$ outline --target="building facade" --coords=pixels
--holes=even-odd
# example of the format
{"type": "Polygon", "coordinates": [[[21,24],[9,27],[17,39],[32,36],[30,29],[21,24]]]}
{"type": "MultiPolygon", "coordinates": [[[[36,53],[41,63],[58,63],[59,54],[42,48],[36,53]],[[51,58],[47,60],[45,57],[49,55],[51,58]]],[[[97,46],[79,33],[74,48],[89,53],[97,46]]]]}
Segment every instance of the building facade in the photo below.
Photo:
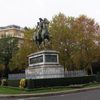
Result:
{"type": "Polygon", "coordinates": [[[23,43],[24,35],[24,29],[19,26],[15,25],[8,25],[10,26],[0,27],[0,38],[3,38],[1,37],[6,35],[7,36],[8,35],[15,38],[18,38],[19,42],[19,46],[20,45],[23,43]]]}
{"type": "Polygon", "coordinates": [[[19,26],[15,25],[8,25],[10,26],[0,27],[0,37],[1,39],[2,35],[9,35],[13,37],[20,38],[18,39],[23,39],[24,37],[24,29],[19,26]]]}

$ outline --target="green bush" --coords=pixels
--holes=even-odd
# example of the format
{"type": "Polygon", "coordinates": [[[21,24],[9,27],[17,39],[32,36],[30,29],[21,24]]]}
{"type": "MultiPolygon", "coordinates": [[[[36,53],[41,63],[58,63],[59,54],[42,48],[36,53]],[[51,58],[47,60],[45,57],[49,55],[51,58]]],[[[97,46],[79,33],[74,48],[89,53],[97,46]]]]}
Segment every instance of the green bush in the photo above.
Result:
{"type": "MultiPolygon", "coordinates": [[[[77,84],[83,84],[95,81],[96,80],[95,76],[85,76],[81,77],[73,77],[59,78],[55,78],[41,79],[26,79],[26,84],[27,82],[26,87],[26,88],[30,89],[34,88],[45,87],[60,86],[65,86],[77,84]]],[[[17,87],[19,87],[20,80],[8,80],[8,86],[17,87]]]]}
{"type": "Polygon", "coordinates": [[[64,78],[57,78],[43,79],[31,79],[27,80],[27,88],[32,89],[30,88],[44,87],[58,86],[65,86],[73,84],[83,84],[95,81],[95,76],[84,76],[82,77],[70,77],[66,78],[68,77],[64,78]]]}
{"type": "Polygon", "coordinates": [[[19,84],[20,80],[8,80],[8,86],[17,87],[19,87],[19,84]]]}

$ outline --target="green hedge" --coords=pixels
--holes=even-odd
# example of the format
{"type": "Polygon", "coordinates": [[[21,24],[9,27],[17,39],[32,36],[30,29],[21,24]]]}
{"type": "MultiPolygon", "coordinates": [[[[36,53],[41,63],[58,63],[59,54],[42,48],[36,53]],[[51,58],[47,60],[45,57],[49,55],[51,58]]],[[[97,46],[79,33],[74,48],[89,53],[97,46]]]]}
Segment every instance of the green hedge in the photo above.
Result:
{"type": "MultiPolygon", "coordinates": [[[[56,78],[42,79],[27,79],[26,82],[27,80],[26,84],[27,82],[26,87],[26,88],[30,89],[35,88],[44,87],[59,86],[65,86],[73,84],[83,84],[91,82],[96,81],[96,77],[94,76],[84,76],[82,77],[72,77],[60,78],[56,78]]],[[[20,80],[8,80],[8,86],[17,87],[19,87],[19,84],[20,80]]]]}
{"type": "Polygon", "coordinates": [[[27,88],[32,89],[32,88],[45,87],[58,86],[65,86],[73,84],[83,84],[95,81],[95,76],[84,76],[82,77],[75,77],[63,78],[59,78],[45,79],[31,79],[27,80],[27,88]]]}
{"type": "Polygon", "coordinates": [[[19,84],[20,80],[8,80],[8,86],[17,87],[19,87],[19,84]]]}

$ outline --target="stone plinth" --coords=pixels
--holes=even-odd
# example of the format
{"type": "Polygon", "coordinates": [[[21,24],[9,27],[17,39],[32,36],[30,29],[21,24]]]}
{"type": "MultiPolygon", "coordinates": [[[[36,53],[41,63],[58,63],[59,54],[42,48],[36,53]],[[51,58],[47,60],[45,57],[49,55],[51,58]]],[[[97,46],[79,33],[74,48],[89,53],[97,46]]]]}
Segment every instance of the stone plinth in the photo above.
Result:
{"type": "Polygon", "coordinates": [[[59,52],[51,50],[45,50],[43,51],[39,51],[41,52],[34,53],[28,56],[29,67],[25,70],[26,78],[29,79],[33,79],[48,78],[57,78],[64,77],[64,70],[63,65],[62,67],[59,63],[59,52]]]}

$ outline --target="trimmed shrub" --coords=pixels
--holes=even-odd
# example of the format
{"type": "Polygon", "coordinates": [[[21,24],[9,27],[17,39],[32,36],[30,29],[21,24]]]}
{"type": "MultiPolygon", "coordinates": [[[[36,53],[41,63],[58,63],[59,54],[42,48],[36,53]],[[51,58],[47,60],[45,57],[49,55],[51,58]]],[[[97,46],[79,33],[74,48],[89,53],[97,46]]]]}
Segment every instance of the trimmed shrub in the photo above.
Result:
{"type": "Polygon", "coordinates": [[[17,87],[19,87],[19,84],[20,80],[8,80],[8,86],[17,87]]]}
{"type": "MultiPolygon", "coordinates": [[[[59,86],[65,86],[77,84],[83,84],[96,81],[96,77],[94,76],[84,76],[80,77],[73,77],[59,78],[55,78],[41,79],[25,79],[25,84],[23,85],[27,85],[25,87],[29,89],[42,87],[46,87],[59,86]]],[[[20,80],[8,80],[8,86],[17,87],[19,87],[20,80]]]]}
{"type": "Polygon", "coordinates": [[[32,89],[32,88],[45,87],[58,86],[65,86],[73,84],[83,84],[95,81],[95,76],[84,76],[82,77],[70,77],[66,78],[68,77],[64,78],[57,78],[43,79],[28,79],[27,82],[27,88],[32,89]]]}
{"type": "Polygon", "coordinates": [[[96,76],[96,81],[99,82],[100,82],[100,73],[97,73],[96,76]]]}

